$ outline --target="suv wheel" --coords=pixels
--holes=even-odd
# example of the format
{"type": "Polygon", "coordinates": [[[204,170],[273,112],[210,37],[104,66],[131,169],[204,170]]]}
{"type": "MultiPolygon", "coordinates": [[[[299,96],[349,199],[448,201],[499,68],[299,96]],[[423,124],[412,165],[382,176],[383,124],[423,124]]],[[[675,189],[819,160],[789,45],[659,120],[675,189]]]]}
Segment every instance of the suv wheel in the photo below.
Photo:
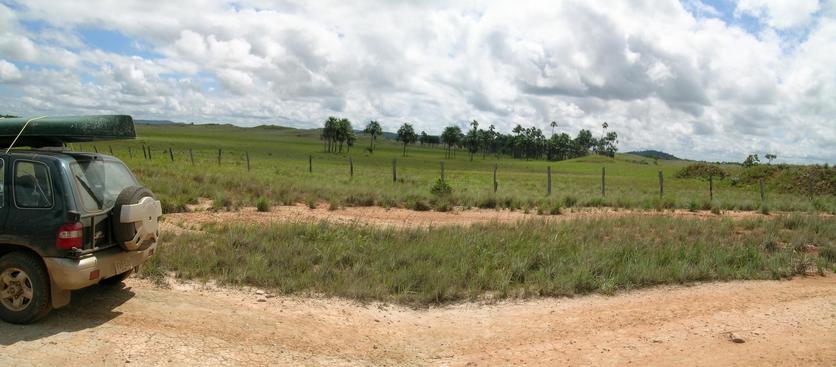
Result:
{"type": "Polygon", "coordinates": [[[13,252],[0,258],[0,319],[10,323],[23,324],[34,322],[48,314],[51,309],[50,302],[50,292],[49,277],[45,268],[38,259],[28,254],[13,252]]]}

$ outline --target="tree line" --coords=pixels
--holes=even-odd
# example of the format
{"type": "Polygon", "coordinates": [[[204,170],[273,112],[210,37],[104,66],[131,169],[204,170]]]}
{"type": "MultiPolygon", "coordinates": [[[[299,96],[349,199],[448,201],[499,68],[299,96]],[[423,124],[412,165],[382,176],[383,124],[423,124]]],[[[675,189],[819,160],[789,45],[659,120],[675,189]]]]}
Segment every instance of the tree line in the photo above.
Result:
{"type": "MultiPolygon", "coordinates": [[[[613,157],[617,151],[618,137],[616,131],[607,131],[609,127],[607,122],[602,123],[602,136],[595,138],[590,130],[581,129],[574,138],[566,133],[555,133],[556,122],[551,123],[552,130],[550,138],[545,136],[541,129],[534,127],[524,127],[518,124],[508,135],[498,132],[492,124],[486,129],[481,129],[478,121],[474,120],[470,123],[471,128],[464,132],[460,127],[453,125],[446,127],[439,136],[430,135],[423,131],[417,135],[411,123],[404,123],[397,131],[396,140],[403,144],[403,153],[405,157],[409,145],[417,143],[430,146],[443,145],[446,158],[453,157],[458,150],[468,151],[471,161],[477,153],[484,158],[489,155],[500,156],[508,156],[518,159],[535,159],[562,160],[576,158],[593,153],[613,157]]],[[[330,117],[326,120],[321,138],[325,143],[325,150],[329,152],[341,152],[343,143],[350,149],[356,139],[349,120],[330,117]]],[[[369,122],[363,132],[371,137],[367,151],[374,153],[376,139],[383,134],[380,124],[374,120],[369,122]]]]}

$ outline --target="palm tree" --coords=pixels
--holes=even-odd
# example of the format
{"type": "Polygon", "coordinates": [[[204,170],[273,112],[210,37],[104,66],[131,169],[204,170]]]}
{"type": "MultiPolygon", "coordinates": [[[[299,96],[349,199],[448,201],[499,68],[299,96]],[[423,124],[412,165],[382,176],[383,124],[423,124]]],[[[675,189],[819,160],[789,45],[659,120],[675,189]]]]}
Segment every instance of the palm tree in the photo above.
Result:
{"type": "Polygon", "coordinates": [[[325,121],[323,130],[320,138],[324,141],[325,147],[325,152],[331,152],[333,149],[333,144],[336,139],[336,137],[340,119],[332,116],[325,121]]]}
{"type": "Polygon", "coordinates": [[[403,151],[403,156],[406,156],[406,148],[408,144],[414,143],[417,139],[417,137],[411,124],[405,123],[397,130],[397,140],[403,142],[404,146],[403,151]]]}
{"type": "Polygon", "coordinates": [[[556,126],[558,125],[556,121],[552,121],[550,124],[550,125],[552,128],[552,136],[554,135],[556,126]]]}
{"type": "Polygon", "coordinates": [[[373,153],[374,149],[374,145],[377,136],[382,134],[382,129],[380,125],[376,120],[371,120],[368,124],[366,128],[364,129],[364,133],[371,135],[371,138],[369,150],[373,153]]]}
{"type": "Polygon", "coordinates": [[[441,136],[441,142],[447,146],[445,157],[450,159],[452,148],[453,146],[459,143],[462,135],[461,130],[458,126],[448,126],[443,132],[441,136]]]}

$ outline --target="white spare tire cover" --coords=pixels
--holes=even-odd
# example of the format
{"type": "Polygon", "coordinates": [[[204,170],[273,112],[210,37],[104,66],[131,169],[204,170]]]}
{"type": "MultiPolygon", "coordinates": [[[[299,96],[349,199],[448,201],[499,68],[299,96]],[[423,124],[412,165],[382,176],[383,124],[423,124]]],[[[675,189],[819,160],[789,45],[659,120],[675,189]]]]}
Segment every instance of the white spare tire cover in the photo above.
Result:
{"type": "Polygon", "coordinates": [[[155,199],[151,191],[142,187],[132,186],[124,189],[117,198],[113,211],[113,236],[123,249],[131,251],[142,250],[155,243],[159,236],[159,218],[162,214],[162,209],[160,201],[155,199]]]}

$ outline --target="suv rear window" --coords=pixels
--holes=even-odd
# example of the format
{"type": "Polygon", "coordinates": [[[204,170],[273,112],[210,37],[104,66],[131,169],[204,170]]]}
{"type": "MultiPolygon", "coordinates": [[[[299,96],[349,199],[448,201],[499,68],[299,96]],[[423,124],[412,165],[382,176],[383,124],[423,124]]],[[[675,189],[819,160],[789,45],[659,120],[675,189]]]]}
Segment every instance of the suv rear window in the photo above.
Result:
{"type": "Polygon", "coordinates": [[[70,168],[74,177],[71,178],[75,183],[85,209],[91,210],[106,209],[113,206],[119,193],[126,187],[138,184],[133,176],[125,165],[118,161],[97,159],[78,159],[75,163],[71,163],[70,168]]]}
{"type": "Polygon", "coordinates": [[[18,161],[15,163],[14,184],[14,194],[15,204],[20,208],[52,208],[53,200],[52,186],[48,167],[43,163],[31,161],[18,161]]]}

